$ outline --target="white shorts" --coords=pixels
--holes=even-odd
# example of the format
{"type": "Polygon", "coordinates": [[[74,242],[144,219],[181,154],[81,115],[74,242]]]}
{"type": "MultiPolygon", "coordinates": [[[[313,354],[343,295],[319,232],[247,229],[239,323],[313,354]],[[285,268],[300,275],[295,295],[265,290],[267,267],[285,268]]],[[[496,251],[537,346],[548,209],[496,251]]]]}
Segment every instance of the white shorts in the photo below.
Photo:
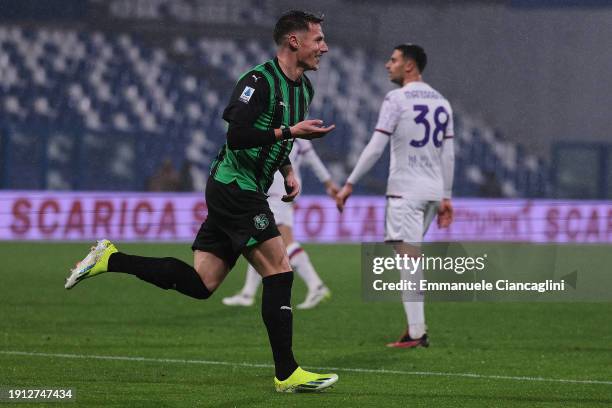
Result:
{"type": "Polygon", "coordinates": [[[281,198],[277,196],[272,196],[268,198],[268,202],[271,210],[273,214],[277,225],[284,225],[292,228],[293,224],[294,212],[293,203],[288,203],[281,201],[281,198]]]}
{"type": "Polygon", "coordinates": [[[437,201],[417,200],[397,197],[388,197],[385,212],[385,241],[398,241],[412,243],[421,243],[433,219],[437,213],[440,203],[437,201]]]}

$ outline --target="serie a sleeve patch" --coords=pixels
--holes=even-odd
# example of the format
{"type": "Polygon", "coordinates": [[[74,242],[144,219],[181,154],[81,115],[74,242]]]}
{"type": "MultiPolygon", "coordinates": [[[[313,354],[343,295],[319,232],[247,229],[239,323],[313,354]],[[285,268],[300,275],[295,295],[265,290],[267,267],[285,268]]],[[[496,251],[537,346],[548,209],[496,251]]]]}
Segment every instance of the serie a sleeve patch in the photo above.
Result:
{"type": "Polygon", "coordinates": [[[242,92],[239,98],[239,100],[245,103],[248,103],[255,90],[254,88],[247,86],[246,86],[242,92]]]}

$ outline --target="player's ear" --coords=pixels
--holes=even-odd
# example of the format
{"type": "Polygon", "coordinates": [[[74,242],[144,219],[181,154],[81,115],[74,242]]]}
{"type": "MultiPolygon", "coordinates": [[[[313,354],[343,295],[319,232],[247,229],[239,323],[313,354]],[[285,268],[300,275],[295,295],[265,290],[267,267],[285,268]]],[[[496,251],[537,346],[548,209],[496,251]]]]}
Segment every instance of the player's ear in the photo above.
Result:
{"type": "Polygon", "coordinates": [[[287,42],[290,48],[295,51],[299,48],[299,44],[300,42],[296,33],[290,33],[287,38],[287,42]]]}
{"type": "Polygon", "coordinates": [[[404,67],[404,71],[407,72],[411,72],[415,70],[416,68],[416,62],[410,59],[406,59],[406,61],[404,67]]]}

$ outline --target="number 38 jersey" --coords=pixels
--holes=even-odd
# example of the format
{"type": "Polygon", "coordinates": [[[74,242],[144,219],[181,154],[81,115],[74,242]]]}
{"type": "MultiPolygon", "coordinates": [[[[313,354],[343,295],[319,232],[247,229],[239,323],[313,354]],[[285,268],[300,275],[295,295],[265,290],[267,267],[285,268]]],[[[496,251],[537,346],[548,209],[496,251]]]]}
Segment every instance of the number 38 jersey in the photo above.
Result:
{"type": "Polygon", "coordinates": [[[444,140],[454,137],[452,113],[451,105],[440,93],[424,82],[410,82],[404,86],[389,92],[386,96],[381,108],[376,130],[390,136],[390,165],[387,189],[387,194],[420,200],[439,200],[443,198],[444,192],[450,186],[444,186],[442,155],[444,140]]]}

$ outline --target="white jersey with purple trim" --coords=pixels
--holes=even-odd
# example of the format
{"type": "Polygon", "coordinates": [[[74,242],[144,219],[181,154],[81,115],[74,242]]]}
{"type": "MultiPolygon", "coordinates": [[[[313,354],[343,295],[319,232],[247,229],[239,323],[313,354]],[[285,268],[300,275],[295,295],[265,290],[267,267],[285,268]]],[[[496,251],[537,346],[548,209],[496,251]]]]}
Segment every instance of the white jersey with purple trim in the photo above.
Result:
{"type": "Polygon", "coordinates": [[[444,194],[444,185],[442,163],[442,148],[443,140],[454,136],[452,108],[450,104],[440,93],[424,82],[411,82],[406,85],[387,94],[381,107],[376,130],[390,136],[390,167],[387,188],[387,195],[400,196],[417,200],[441,200],[444,194]]]}
{"type": "MultiPolygon", "coordinates": [[[[296,177],[301,186],[301,180],[300,167],[303,163],[309,165],[317,177],[322,183],[330,179],[330,175],[329,173],[314,150],[311,142],[303,139],[295,139],[293,147],[289,157],[296,177]]],[[[277,171],[272,184],[268,191],[268,195],[271,197],[281,197],[286,194],[284,186],[284,180],[280,171],[277,171]]]]}

